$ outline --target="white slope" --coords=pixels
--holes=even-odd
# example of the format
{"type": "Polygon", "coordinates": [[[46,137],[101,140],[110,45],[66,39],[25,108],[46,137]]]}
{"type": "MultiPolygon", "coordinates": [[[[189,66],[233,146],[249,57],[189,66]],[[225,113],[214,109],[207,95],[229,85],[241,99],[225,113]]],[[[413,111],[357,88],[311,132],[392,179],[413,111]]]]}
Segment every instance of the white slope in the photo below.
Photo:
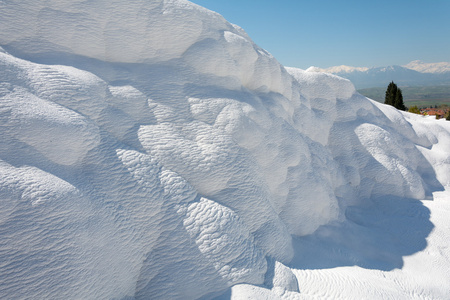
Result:
{"type": "MultiPolygon", "coordinates": [[[[370,227],[359,226],[351,223],[347,223],[347,238],[353,238],[344,242],[329,236],[331,232],[322,232],[322,237],[314,236],[310,238],[299,239],[297,246],[302,256],[303,263],[299,263],[292,271],[299,285],[299,292],[283,287],[278,286],[274,283],[272,288],[243,284],[237,285],[223,298],[240,299],[448,299],[450,251],[448,249],[448,231],[450,227],[450,222],[448,216],[450,212],[450,192],[435,192],[433,201],[422,201],[401,206],[404,212],[394,211],[391,215],[389,226],[401,227],[399,229],[383,226],[386,221],[386,217],[376,224],[372,218],[370,227]],[[354,249],[359,246],[359,253],[363,252],[372,256],[377,255],[385,256],[377,261],[388,261],[394,257],[386,257],[401,246],[401,243],[413,240],[412,235],[422,235],[420,223],[428,223],[428,230],[432,230],[422,242],[424,250],[406,254],[395,269],[375,267],[367,257],[363,260],[359,257],[354,257],[354,249]],[[335,263],[344,256],[347,262],[335,263]],[[349,241],[353,245],[353,249],[348,248],[349,241]],[[382,226],[385,231],[375,229],[382,226]],[[367,237],[368,232],[376,236],[367,237]],[[374,247],[373,243],[379,243],[378,247],[374,247]],[[304,242],[308,246],[301,246],[304,242]],[[404,239],[405,234],[410,236],[404,239]]],[[[367,212],[366,217],[370,218],[371,212],[367,212]]],[[[411,248],[410,244],[405,247],[411,248]]]]}
{"type": "Polygon", "coordinates": [[[450,270],[449,250],[443,246],[442,236],[449,233],[448,224],[436,210],[447,209],[448,194],[443,193],[440,202],[423,205],[420,201],[450,185],[450,123],[400,112],[359,95],[348,80],[329,74],[307,72],[282,66],[268,53],[254,44],[240,28],[228,23],[221,16],[186,1],[26,1],[15,2],[0,0],[0,225],[0,299],[182,299],[211,298],[225,293],[222,297],[323,297],[344,289],[343,298],[403,296],[422,291],[418,297],[449,298],[448,277],[437,281],[419,276],[421,259],[408,260],[411,255],[431,259],[427,253],[436,253],[431,264],[444,272],[450,270]],[[366,283],[384,272],[399,285],[388,285],[381,279],[368,288],[366,283]],[[345,279],[351,276],[360,280],[357,292],[349,290],[355,281],[345,279]],[[308,272],[319,279],[309,281],[308,272]]]}

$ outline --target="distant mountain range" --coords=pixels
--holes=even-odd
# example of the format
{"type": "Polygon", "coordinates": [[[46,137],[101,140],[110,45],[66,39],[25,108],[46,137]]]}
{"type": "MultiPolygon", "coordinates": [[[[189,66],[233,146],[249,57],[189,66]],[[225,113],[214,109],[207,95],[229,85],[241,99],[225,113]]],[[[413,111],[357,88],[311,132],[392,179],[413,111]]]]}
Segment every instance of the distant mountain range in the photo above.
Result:
{"type": "Polygon", "coordinates": [[[428,63],[421,62],[420,60],[415,60],[403,66],[403,67],[420,72],[425,73],[445,73],[450,72],[450,62],[428,63]]]}
{"type": "Polygon", "coordinates": [[[370,68],[362,67],[354,67],[342,65],[323,69],[315,67],[310,67],[307,71],[325,72],[334,74],[348,79],[353,82],[356,88],[359,89],[374,87],[386,87],[391,80],[401,86],[420,86],[443,85],[450,85],[450,62],[426,63],[417,60],[409,63],[403,66],[394,66],[370,68]]]}

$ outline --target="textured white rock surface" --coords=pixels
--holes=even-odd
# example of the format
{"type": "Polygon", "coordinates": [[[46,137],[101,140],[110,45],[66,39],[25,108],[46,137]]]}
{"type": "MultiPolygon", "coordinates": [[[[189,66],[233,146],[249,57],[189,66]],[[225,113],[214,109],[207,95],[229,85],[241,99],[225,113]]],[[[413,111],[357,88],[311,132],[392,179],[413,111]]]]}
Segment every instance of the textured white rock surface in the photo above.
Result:
{"type": "MultiPolygon", "coordinates": [[[[429,212],[413,203],[399,218],[405,222],[417,217],[422,228],[412,226],[403,233],[384,231],[386,224],[403,227],[390,219],[391,210],[397,213],[410,201],[431,197],[433,192],[450,186],[450,122],[438,121],[397,111],[358,95],[350,81],[330,75],[282,67],[271,55],[254,44],[242,29],[225,21],[221,16],[183,0],[145,1],[0,1],[0,258],[0,298],[133,299],[164,298],[180,299],[211,298],[234,286],[232,296],[302,297],[309,294],[302,284],[305,259],[348,241],[354,261],[372,264],[373,269],[383,268],[392,255],[397,259],[429,248],[421,246],[430,232],[429,212]],[[374,256],[376,243],[366,236],[392,241],[415,233],[418,238],[406,251],[401,245],[392,253],[374,256]],[[261,287],[270,273],[274,274],[270,289],[261,287]],[[363,210],[374,205],[377,219],[363,210]],[[350,224],[362,224],[369,232],[350,224]],[[381,200],[396,196],[392,203],[381,200]]],[[[424,297],[449,297],[442,280],[434,290],[423,280],[424,297]]],[[[337,265],[343,247],[332,253],[330,260],[311,260],[319,266],[326,262],[337,265]]],[[[448,251],[436,243],[441,264],[448,267],[448,251]]],[[[383,295],[383,281],[373,289],[383,295]]]]}

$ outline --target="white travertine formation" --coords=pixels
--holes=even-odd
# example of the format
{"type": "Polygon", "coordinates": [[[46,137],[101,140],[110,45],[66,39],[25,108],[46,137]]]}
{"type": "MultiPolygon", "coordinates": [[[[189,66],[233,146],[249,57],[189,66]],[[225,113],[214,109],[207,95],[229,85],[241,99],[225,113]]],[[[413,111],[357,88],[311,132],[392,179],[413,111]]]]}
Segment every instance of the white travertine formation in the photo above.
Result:
{"type": "Polygon", "coordinates": [[[242,29],[225,21],[221,16],[184,0],[90,1],[0,1],[0,298],[63,299],[191,299],[217,296],[233,285],[244,284],[233,291],[249,292],[245,284],[262,285],[270,271],[274,274],[272,291],[252,289],[257,294],[297,297],[302,290],[301,274],[288,268],[290,262],[299,258],[293,240],[316,233],[330,224],[344,224],[372,199],[387,197],[422,199],[450,184],[450,123],[414,116],[374,102],[358,94],[350,82],[336,76],[283,67],[268,53],[254,44],[242,29]]]}

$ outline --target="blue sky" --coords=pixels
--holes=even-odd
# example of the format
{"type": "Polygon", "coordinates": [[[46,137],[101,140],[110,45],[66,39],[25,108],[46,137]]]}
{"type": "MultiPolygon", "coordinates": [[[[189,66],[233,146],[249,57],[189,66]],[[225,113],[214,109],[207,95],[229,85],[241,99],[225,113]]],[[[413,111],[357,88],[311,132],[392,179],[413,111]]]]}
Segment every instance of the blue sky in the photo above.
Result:
{"type": "Polygon", "coordinates": [[[369,1],[361,0],[194,0],[191,1],[219,13],[229,21],[244,28],[254,42],[270,52],[284,65],[305,68],[313,65],[324,68],[341,64],[362,67],[372,67],[394,65],[402,65],[417,59],[426,62],[450,61],[450,0],[375,0],[369,1]]]}

